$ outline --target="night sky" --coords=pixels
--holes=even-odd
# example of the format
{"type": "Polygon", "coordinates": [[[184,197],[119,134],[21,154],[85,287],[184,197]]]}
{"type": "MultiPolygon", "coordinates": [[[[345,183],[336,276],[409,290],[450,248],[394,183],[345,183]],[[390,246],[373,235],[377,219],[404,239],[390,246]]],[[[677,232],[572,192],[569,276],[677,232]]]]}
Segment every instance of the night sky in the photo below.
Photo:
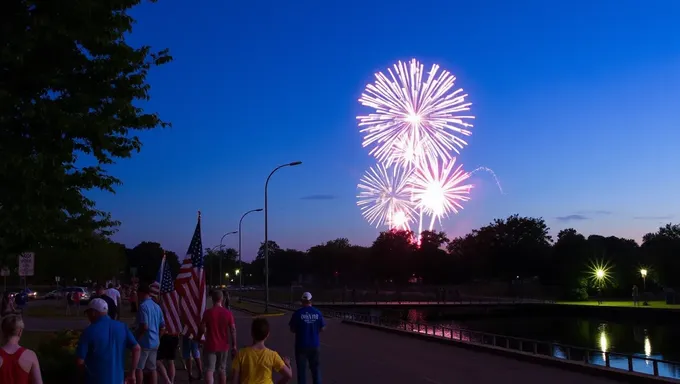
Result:
{"type": "MultiPolygon", "coordinates": [[[[89,194],[123,223],[115,239],[132,247],[141,241],[155,241],[183,256],[189,244],[199,208],[203,215],[203,245],[212,248],[225,232],[236,230],[242,212],[263,206],[264,181],[275,166],[300,159],[302,166],[282,169],[271,180],[269,190],[269,237],[281,246],[302,249],[339,237],[348,237],[353,244],[370,245],[379,231],[365,222],[356,206],[356,183],[374,161],[362,147],[355,116],[371,112],[356,102],[366,84],[396,61],[417,58],[428,67],[435,62],[458,76],[457,85],[469,92],[476,120],[468,146],[457,160],[470,170],[482,165],[492,168],[501,180],[505,194],[499,192],[490,176],[480,172],[472,178],[476,187],[463,212],[443,222],[444,230],[453,237],[512,213],[544,217],[554,233],[570,226],[586,234],[616,235],[635,239],[680,216],[678,167],[680,163],[680,1],[666,0],[648,2],[619,0],[577,1],[433,1],[405,2],[382,0],[199,1],[161,0],[155,4],[145,2],[132,12],[138,21],[129,42],[170,49],[175,60],[151,74],[152,100],[143,106],[173,124],[173,128],[142,132],[143,152],[110,168],[124,183],[115,195],[98,192],[89,194]]],[[[252,213],[243,222],[243,259],[252,259],[263,237],[263,213],[252,213]]],[[[237,236],[228,236],[226,246],[237,247],[237,236]]]]}

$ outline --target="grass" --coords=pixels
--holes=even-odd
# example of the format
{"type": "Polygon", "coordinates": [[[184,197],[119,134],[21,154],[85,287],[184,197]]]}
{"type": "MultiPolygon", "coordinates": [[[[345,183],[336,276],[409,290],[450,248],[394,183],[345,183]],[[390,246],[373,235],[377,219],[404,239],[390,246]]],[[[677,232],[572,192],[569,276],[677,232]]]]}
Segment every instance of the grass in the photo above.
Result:
{"type": "MultiPolygon", "coordinates": [[[[633,308],[634,306],[632,300],[627,301],[603,301],[602,305],[595,301],[560,301],[556,302],[557,304],[568,305],[595,306],[617,307],[628,308],[633,308]]],[[[644,306],[640,305],[640,308],[663,309],[680,309],[680,304],[668,304],[664,301],[648,301],[649,306],[644,306]]]]}
{"type": "MultiPolygon", "coordinates": [[[[65,301],[40,301],[31,301],[24,309],[24,315],[28,317],[51,318],[73,318],[82,317],[82,314],[87,307],[87,305],[81,305],[79,310],[72,308],[70,314],[67,314],[65,301]]],[[[130,312],[129,304],[123,303],[122,313],[120,315],[120,320],[134,319],[134,314],[130,312]]]]}

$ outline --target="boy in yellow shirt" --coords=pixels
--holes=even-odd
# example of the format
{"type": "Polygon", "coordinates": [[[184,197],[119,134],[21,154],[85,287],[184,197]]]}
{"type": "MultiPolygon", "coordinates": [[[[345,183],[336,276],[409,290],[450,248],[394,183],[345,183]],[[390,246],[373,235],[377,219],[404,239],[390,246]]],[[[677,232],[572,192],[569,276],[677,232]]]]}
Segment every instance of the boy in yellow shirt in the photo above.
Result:
{"type": "Polygon", "coordinates": [[[292,378],[292,372],[289,358],[283,358],[276,352],[266,347],[264,343],[269,335],[270,329],[269,324],[266,318],[255,318],[252,323],[251,330],[251,335],[253,339],[253,344],[249,347],[241,349],[233,360],[232,367],[232,384],[273,384],[272,372],[275,371],[279,373],[281,377],[276,384],[287,384],[292,378]]]}

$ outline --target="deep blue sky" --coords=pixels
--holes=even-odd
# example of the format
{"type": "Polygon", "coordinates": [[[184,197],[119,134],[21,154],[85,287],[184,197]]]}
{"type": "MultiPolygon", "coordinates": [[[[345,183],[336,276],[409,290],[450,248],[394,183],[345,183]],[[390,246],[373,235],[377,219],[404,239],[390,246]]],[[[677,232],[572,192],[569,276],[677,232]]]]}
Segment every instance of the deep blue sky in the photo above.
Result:
{"type": "MultiPolygon", "coordinates": [[[[417,3],[380,0],[202,1],[190,6],[185,0],[162,0],[155,4],[144,3],[132,13],[138,20],[130,43],[170,49],[175,61],[151,73],[152,100],[144,106],[173,124],[173,128],[142,133],[143,152],[110,168],[124,183],[115,195],[95,193],[98,204],[124,223],[115,238],[132,247],[142,240],[159,241],[166,248],[185,254],[199,208],[203,213],[203,246],[215,246],[224,232],[236,230],[240,214],[263,205],[263,185],[268,172],[279,164],[300,160],[304,165],[279,171],[270,182],[269,236],[283,247],[305,248],[340,236],[358,244],[369,245],[379,232],[365,222],[355,204],[356,185],[363,172],[374,163],[362,145],[354,116],[368,111],[356,102],[367,82],[398,60],[418,59],[428,66],[436,62],[459,77],[458,84],[469,93],[476,119],[470,144],[459,159],[469,169],[484,165],[496,170],[506,194],[499,194],[490,176],[475,174],[472,200],[460,214],[444,222],[444,229],[453,236],[514,213],[544,217],[554,232],[572,226],[587,234],[617,235],[635,239],[680,216],[678,169],[680,133],[680,1],[478,1],[424,0],[417,3]],[[314,195],[333,195],[333,199],[302,199],[314,195]]],[[[243,222],[244,259],[252,259],[263,236],[263,215],[254,213],[243,222]]],[[[236,248],[237,238],[233,235],[225,243],[236,248]]]]}

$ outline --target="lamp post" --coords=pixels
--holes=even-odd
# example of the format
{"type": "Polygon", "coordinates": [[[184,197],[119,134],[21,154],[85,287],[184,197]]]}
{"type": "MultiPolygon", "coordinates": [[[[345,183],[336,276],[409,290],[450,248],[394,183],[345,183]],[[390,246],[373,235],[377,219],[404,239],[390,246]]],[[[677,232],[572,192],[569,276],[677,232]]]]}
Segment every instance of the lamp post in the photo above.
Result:
{"type": "MultiPolygon", "coordinates": [[[[253,212],[260,212],[264,210],[261,208],[257,208],[259,209],[254,209],[246,212],[242,215],[239,222],[238,233],[239,237],[238,246],[239,268],[240,271],[242,268],[241,245],[242,243],[242,231],[241,226],[242,228],[242,222],[246,215],[253,212]]],[[[242,280],[242,275],[239,275],[239,288],[241,291],[243,287],[242,280]]]]}
{"type": "Polygon", "coordinates": [[[648,271],[647,269],[643,268],[641,270],[640,268],[640,273],[643,279],[643,306],[648,306],[648,304],[646,300],[646,293],[645,295],[646,289],[646,279],[648,271]]]}
{"type": "Polygon", "coordinates": [[[269,264],[268,255],[269,251],[268,246],[268,184],[270,179],[275,172],[280,169],[284,167],[291,166],[296,166],[302,164],[301,160],[281,165],[272,170],[266,180],[265,187],[264,212],[264,232],[265,236],[264,243],[265,271],[265,313],[268,313],[269,299],[269,264]]]}
{"type": "MultiPolygon", "coordinates": [[[[219,259],[219,281],[220,289],[223,284],[222,283],[222,260],[223,258],[221,253],[220,252],[219,259]]],[[[228,236],[226,235],[235,234],[239,232],[237,231],[233,231],[231,232],[225,233],[222,237],[219,244],[220,250],[221,251],[223,245],[222,245],[224,237],[228,236]]]]}

